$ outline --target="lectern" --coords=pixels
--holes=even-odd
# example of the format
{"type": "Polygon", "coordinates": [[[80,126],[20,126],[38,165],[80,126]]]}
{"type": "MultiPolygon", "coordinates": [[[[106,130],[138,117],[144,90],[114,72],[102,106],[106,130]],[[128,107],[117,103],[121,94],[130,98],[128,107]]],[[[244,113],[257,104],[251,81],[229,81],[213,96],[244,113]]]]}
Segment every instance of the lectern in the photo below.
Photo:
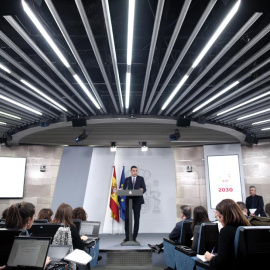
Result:
{"type": "MultiPolygon", "coordinates": [[[[139,246],[140,244],[139,242],[131,240],[132,238],[133,240],[132,233],[133,229],[132,214],[132,201],[133,197],[138,196],[143,196],[143,190],[118,190],[118,195],[121,196],[126,196],[126,200],[129,200],[128,204],[129,222],[129,241],[123,242],[120,244],[123,246],[139,246]]],[[[126,210],[127,212],[127,209],[126,210]]]]}

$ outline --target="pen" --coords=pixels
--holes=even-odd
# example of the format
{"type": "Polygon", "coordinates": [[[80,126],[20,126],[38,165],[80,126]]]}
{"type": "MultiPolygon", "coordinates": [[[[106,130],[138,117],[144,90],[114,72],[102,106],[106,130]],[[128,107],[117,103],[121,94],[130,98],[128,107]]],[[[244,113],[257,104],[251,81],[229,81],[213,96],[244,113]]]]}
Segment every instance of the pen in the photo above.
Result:
{"type": "Polygon", "coordinates": [[[215,247],[213,247],[211,254],[213,254],[215,249],[215,247]]]}

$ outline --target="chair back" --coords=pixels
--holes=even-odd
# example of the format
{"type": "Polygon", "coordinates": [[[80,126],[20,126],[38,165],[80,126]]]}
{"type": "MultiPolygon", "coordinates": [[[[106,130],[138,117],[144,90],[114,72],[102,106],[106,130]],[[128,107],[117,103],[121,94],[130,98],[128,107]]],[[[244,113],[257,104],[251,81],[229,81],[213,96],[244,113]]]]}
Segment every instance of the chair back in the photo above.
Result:
{"type": "Polygon", "coordinates": [[[8,258],[10,252],[13,244],[14,238],[14,237],[19,235],[22,231],[23,230],[17,229],[12,229],[0,228],[0,266],[6,265],[8,258]]]}
{"type": "Polygon", "coordinates": [[[270,226],[241,226],[238,227],[235,235],[234,248],[236,259],[236,263],[243,266],[243,262],[248,262],[248,267],[255,267],[260,270],[260,265],[266,264],[268,261],[268,256],[270,256],[270,226]]]}
{"type": "Polygon", "coordinates": [[[180,245],[191,247],[192,243],[192,240],[191,240],[193,236],[192,229],[191,230],[192,221],[184,221],[182,225],[182,228],[179,241],[180,243],[180,245]]]}
{"type": "Polygon", "coordinates": [[[211,252],[214,247],[215,247],[215,253],[217,253],[218,249],[218,238],[219,234],[218,225],[217,223],[202,223],[200,229],[198,242],[197,253],[201,255],[205,254],[206,251],[211,252]]]}
{"type": "Polygon", "coordinates": [[[82,220],[80,219],[73,219],[73,222],[76,227],[77,230],[80,235],[81,224],[82,220]]]}

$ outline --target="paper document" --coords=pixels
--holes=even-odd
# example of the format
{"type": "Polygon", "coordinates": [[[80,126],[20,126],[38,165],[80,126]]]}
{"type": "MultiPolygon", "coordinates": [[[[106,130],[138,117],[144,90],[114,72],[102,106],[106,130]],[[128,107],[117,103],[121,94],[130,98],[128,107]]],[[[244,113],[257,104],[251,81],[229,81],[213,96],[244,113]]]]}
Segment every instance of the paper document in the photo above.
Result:
{"type": "Polygon", "coordinates": [[[75,250],[67,255],[64,259],[65,260],[70,261],[81,264],[85,265],[91,261],[92,259],[92,258],[89,254],[82,250],[76,249],[75,250]]]}
{"type": "Polygon", "coordinates": [[[197,254],[196,256],[201,260],[204,262],[206,262],[205,256],[203,255],[201,255],[197,254]]]}
{"type": "Polygon", "coordinates": [[[253,209],[249,209],[250,213],[253,214],[254,214],[257,209],[255,208],[251,208],[253,209]]]}

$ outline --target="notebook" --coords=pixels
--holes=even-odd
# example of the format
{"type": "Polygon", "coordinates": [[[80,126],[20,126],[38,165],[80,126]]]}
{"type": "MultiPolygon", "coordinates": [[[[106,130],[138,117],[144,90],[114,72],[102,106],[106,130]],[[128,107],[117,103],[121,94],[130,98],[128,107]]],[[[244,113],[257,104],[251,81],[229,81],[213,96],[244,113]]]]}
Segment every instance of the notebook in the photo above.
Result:
{"type": "Polygon", "coordinates": [[[13,244],[7,263],[7,269],[26,269],[41,270],[44,268],[45,264],[50,243],[50,238],[43,238],[21,237],[15,237],[13,244]]]}
{"type": "Polygon", "coordinates": [[[100,226],[100,222],[98,221],[82,221],[81,224],[80,234],[81,236],[84,235],[88,237],[88,241],[94,240],[95,241],[99,240],[98,239],[99,232],[100,226]]]}

